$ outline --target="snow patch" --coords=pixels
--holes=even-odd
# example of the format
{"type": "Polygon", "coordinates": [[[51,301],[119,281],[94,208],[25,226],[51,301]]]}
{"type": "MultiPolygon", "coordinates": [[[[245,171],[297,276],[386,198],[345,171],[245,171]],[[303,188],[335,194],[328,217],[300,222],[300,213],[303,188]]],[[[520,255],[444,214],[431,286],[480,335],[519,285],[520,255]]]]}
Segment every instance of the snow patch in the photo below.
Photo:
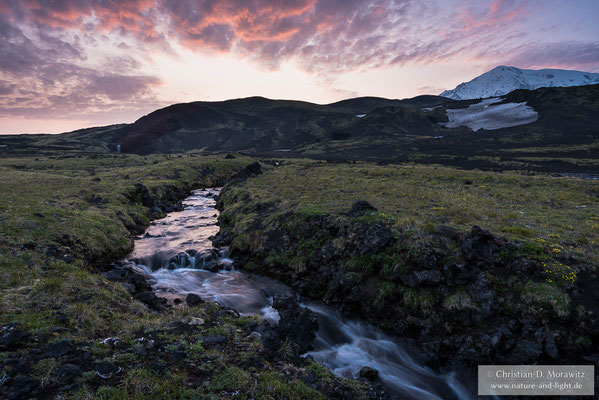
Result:
{"type": "Polygon", "coordinates": [[[357,114],[356,117],[361,118],[365,117],[367,114],[357,114]]]}
{"type": "Polygon", "coordinates": [[[579,71],[554,69],[531,70],[505,66],[500,66],[479,76],[468,82],[458,85],[455,89],[443,91],[440,96],[446,97],[458,100],[484,98],[500,96],[504,95],[516,89],[527,89],[531,90],[541,87],[563,87],[572,86],[591,85],[599,83],[599,74],[579,71]]]}
{"type": "Polygon", "coordinates": [[[536,111],[524,103],[515,103],[495,104],[502,101],[502,98],[490,98],[462,109],[446,109],[449,122],[439,124],[448,128],[456,128],[462,126],[466,126],[475,131],[482,129],[491,130],[522,125],[534,122],[538,119],[538,115],[536,111]]]}

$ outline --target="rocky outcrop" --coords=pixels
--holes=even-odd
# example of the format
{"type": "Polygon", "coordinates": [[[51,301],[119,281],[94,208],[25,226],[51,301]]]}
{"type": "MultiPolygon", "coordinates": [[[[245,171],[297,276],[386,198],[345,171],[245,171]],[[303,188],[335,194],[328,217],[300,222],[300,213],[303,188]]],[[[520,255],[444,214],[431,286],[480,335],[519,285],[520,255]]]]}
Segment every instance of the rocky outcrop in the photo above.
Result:
{"type": "Polygon", "coordinates": [[[102,273],[103,278],[116,282],[120,282],[133,297],[135,299],[145,304],[151,309],[155,311],[163,311],[167,309],[167,300],[156,296],[147,280],[145,275],[136,268],[134,263],[126,262],[117,262],[114,269],[102,273]]]}
{"type": "Polygon", "coordinates": [[[346,398],[357,398],[361,392],[371,391],[377,400],[390,398],[385,389],[365,382],[350,387],[340,378],[315,373],[311,362],[297,356],[297,351],[303,350],[305,338],[309,338],[310,324],[304,329],[299,326],[291,327],[299,314],[300,321],[309,321],[310,317],[303,313],[294,299],[281,299],[279,303],[284,330],[253,319],[242,319],[224,308],[213,305],[204,304],[195,309],[202,318],[192,316],[170,319],[167,323],[128,332],[132,337],[122,341],[119,337],[99,338],[90,342],[67,339],[56,340],[53,336],[36,333],[16,324],[0,326],[0,335],[4,339],[0,364],[0,398],[18,400],[35,399],[50,399],[70,397],[85,384],[85,392],[91,395],[111,390],[120,397],[129,398],[140,392],[120,392],[132,375],[139,377],[140,382],[159,382],[159,390],[147,385],[148,395],[154,398],[179,398],[181,382],[173,379],[174,373],[186,375],[191,397],[223,397],[223,388],[210,386],[228,367],[247,375],[247,381],[237,382],[231,387],[231,392],[247,398],[262,398],[264,394],[256,391],[255,382],[267,376],[274,385],[285,386],[289,382],[295,388],[300,381],[305,385],[291,397],[300,398],[308,390],[316,390],[322,393],[346,393],[346,398]],[[247,326],[253,332],[245,336],[238,334],[240,326],[247,326]],[[289,344],[297,344],[294,354],[288,354],[289,344]],[[9,337],[21,339],[8,342],[9,337]],[[220,333],[212,331],[217,326],[220,333]]]}
{"type": "Polygon", "coordinates": [[[376,208],[366,201],[364,200],[359,200],[361,201],[357,201],[353,204],[349,214],[350,217],[357,217],[361,216],[366,212],[371,212],[373,213],[378,211],[377,208],[376,208]]]}
{"type": "Polygon", "coordinates": [[[313,349],[313,344],[318,326],[318,321],[312,312],[306,308],[300,306],[297,300],[293,297],[285,297],[275,296],[273,302],[273,306],[279,313],[280,319],[276,329],[280,337],[284,340],[290,341],[293,345],[293,355],[298,356],[307,352],[313,349]]]}
{"type": "Polygon", "coordinates": [[[112,269],[101,274],[105,279],[116,282],[122,283],[129,293],[133,294],[150,291],[152,290],[151,286],[147,281],[145,275],[135,269],[132,264],[118,262],[113,265],[117,268],[112,269]]]}

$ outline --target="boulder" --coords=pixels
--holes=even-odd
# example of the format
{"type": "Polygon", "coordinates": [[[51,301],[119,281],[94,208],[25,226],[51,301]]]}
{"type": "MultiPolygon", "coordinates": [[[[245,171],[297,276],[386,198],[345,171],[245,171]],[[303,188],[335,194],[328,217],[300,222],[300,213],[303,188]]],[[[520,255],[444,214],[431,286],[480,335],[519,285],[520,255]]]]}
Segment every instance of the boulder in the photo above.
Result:
{"type": "Polygon", "coordinates": [[[415,271],[414,274],[416,281],[418,285],[432,285],[440,283],[442,281],[443,277],[440,271],[436,270],[425,270],[423,271],[415,271]]]}
{"type": "MultiPolygon", "coordinates": [[[[147,281],[144,275],[127,266],[122,267],[118,267],[112,270],[102,273],[103,277],[111,281],[122,282],[120,283],[131,285],[134,289],[134,293],[144,292],[151,291],[151,285],[147,281]]],[[[124,286],[129,289],[131,288],[126,285],[124,286]]]]}
{"type": "Polygon", "coordinates": [[[487,230],[483,230],[478,226],[474,226],[471,231],[471,232],[466,235],[462,242],[462,252],[466,260],[474,264],[489,265],[493,265],[495,262],[497,254],[504,249],[505,245],[503,242],[497,239],[487,230]]]}
{"type": "Polygon", "coordinates": [[[167,302],[166,298],[160,298],[156,296],[154,292],[150,291],[144,291],[146,292],[141,292],[134,295],[134,298],[140,301],[145,304],[151,309],[160,311],[164,309],[167,302]]]}
{"type": "Polygon", "coordinates": [[[74,346],[70,340],[63,340],[49,345],[43,350],[41,359],[48,358],[58,358],[70,353],[74,350],[74,346]]]}
{"type": "Polygon", "coordinates": [[[313,349],[313,344],[318,326],[318,321],[311,311],[299,305],[298,300],[291,296],[283,296],[275,295],[273,302],[273,306],[279,313],[280,319],[276,329],[281,339],[290,341],[295,345],[294,355],[297,356],[313,349]]]}
{"type": "Polygon", "coordinates": [[[388,244],[392,238],[392,231],[386,226],[377,222],[377,224],[361,224],[354,232],[350,234],[350,239],[352,242],[354,247],[353,256],[362,256],[376,253],[388,244]]]}
{"type": "Polygon", "coordinates": [[[378,209],[371,205],[371,204],[364,200],[355,201],[349,213],[350,218],[351,217],[358,217],[362,215],[367,211],[376,212],[378,211],[378,209]]]}
{"type": "Polygon", "coordinates": [[[193,293],[189,293],[186,297],[186,302],[188,306],[192,307],[197,306],[203,303],[205,303],[204,302],[199,295],[193,293]]]}
{"type": "Polygon", "coordinates": [[[378,379],[379,372],[375,369],[367,366],[363,366],[359,371],[359,376],[360,378],[364,378],[370,381],[374,381],[378,379]]]}
{"type": "Polygon", "coordinates": [[[8,332],[3,334],[0,338],[0,348],[4,348],[8,350],[12,350],[18,348],[21,344],[25,343],[29,336],[29,334],[24,330],[13,327],[11,327],[8,332]]]}
{"type": "Polygon", "coordinates": [[[72,381],[82,376],[83,372],[79,366],[70,363],[66,363],[59,367],[56,372],[56,376],[60,381],[65,382],[72,381]]]}

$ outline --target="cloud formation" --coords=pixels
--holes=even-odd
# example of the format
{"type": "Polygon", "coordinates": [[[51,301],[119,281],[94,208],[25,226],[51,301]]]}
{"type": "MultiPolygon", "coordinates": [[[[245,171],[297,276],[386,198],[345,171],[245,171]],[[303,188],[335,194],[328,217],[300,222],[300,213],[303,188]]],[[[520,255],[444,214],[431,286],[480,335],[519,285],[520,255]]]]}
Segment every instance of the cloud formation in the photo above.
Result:
{"type": "Polygon", "coordinates": [[[524,68],[544,68],[548,66],[555,68],[572,68],[591,72],[596,71],[599,63],[599,41],[595,42],[566,41],[564,42],[559,42],[541,43],[530,46],[524,46],[520,48],[508,59],[506,63],[520,66],[524,68]]]}
{"type": "Polygon", "coordinates": [[[488,66],[507,64],[523,67],[556,67],[585,69],[593,71],[599,70],[599,40],[558,40],[544,36],[541,29],[535,30],[526,25],[542,2],[538,0],[492,0],[477,2],[450,0],[284,0],[0,0],[0,115],[65,115],[66,110],[85,115],[128,108],[137,112],[160,104],[161,77],[144,71],[154,53],[177,55],[176,47],[204,53],[228,54],[239,59],[249,59],[263,68],[273,70],[290,61],[334,91],[335,76],[348,72],[365,71],[411,65],[459,62],[488,66]]]}

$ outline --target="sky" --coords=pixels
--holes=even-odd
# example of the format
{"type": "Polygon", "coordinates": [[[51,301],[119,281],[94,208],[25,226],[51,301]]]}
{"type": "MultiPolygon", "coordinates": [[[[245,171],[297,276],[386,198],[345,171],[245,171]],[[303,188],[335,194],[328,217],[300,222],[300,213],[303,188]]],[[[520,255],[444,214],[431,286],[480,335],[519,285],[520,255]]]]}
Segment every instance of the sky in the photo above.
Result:
{"type": "Polygon", "coordinates": [[[194,101],[213,101],[253,96],[302,100],[323,104],[358,96],[406,98],[422,94],[438,94],[499,65],[508,65],[523,68],[560,68],[599,73],[599,0],[490,0],[470,1],[448,0],[125,0],[0,0],[0,133],[58,133],[86,127],[131,122],[156,109],[175,103],[194,101]]]}

